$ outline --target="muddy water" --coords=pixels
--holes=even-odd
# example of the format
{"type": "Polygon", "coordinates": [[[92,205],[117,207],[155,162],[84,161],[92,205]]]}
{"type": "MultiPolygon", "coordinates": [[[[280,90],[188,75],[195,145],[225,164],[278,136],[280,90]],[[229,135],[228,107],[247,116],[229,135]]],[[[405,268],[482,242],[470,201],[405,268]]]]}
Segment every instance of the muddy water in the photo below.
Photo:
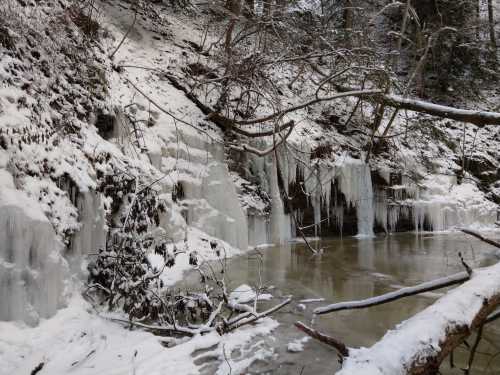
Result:
{"type": "MultiPolygon", "coordinates": [[[[248,373],[291,374],[332,374],[338,367],[335,351],[311,339],[305,343],[303,352],[292,353],[287,350],[288,343],[305,336],[292,326],[297,319],[310,324],[313,308],[327,303],[371,297],[411,285],[465,270],[459,261],[458,252],[462,253],[468,264],[475,267],[484,266],[499,262],[499,250],[463,234],[400,234],[366,240],[351,238],[322,240],[314,245],[324,248],[323,256],[313,256],[302,243],[259,250],[259,256],[254,252],[230,261],[228,274],[229,284],[233,288],[244,283],[254,286],[260,285],[260,280],[274,296],[274,301],[264,302],[262,308],[279,301],[286,295],[293,295],[293,303],[273,317],[280,322],[280,326],[274,333],[274,337],[259,338],[260,345],[272,348],[275,354],[272,359],[254,363],[248,373]],[[325,302],[300,305],[299,300],[324,297],[325,302]]],[[[350,347],[369,346],[381,338],[387,330],[425,308],[439,297],[443,291],[438,291],[363,310],[342,311],[317,317],[315,323],[318,329],[343,341],[350,347]]],[[[490,355],[500,351],[500,322],[489,324],[485,332],[471,374],[500,374],[500,355],[494,358],[490,355]]],[[[464,367],[469,353],[462,348],[455,355],[455,368],[451,369],[448,364],[443,365],[443,374],[463,374],[459,367],[464,367]]],[[[500,238],[498,233],[489,236],[500,238]]]]}

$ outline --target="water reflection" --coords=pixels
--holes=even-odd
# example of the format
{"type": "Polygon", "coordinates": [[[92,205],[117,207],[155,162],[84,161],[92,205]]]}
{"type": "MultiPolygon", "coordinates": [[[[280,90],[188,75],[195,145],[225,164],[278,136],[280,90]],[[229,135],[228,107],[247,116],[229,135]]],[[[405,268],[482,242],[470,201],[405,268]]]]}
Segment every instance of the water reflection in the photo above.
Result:
{"type": "MultiPolygon", "coordinates": [[[[275,333],[276,340],[267,339],[277,353],[274,363],[259,363],[253,366],[250,373],[298,374],[303,370],[302,374],[331,374],[337,367],[334,351],[316,342],[308,341],[304,352],[291,354],[286,351],[287,343],[303,335],[292,326],[298,320],[309,322],[313,308],[320,304],[308,305],[305,311],[297,307],[297,300],[313,298],[325,298],[329,302],[366,298],[392,291],[402,286],[407,286],[462,271],[463,267],[457,255],[460,251],[471,267],[487,266],[498,261],[498,250],[473,238],[460,233],[448,234],[429,234],[417,236],[413,234],[401,234],[362,240],[352,238],[336,239],[325,239],[315,245],[324,248],[324,255],[314,257],[304,245],[298,244],[260,250],[258,256],[254,253],[230,261],[228,276],[232,287],[242,284],[258,285],[260,280],[276,288],[271,292],[277,297],[292,294],[295,302],[291,307],[275,316],[282,324],[275,333]]],[[[349,346],[369,346],[381,338],[386,331],[430,305],[443,291],[408,298],[368,309],[339,312],[318,317],[316,323],[317,328],[342,340],[349,346]]],[[[479,351],[484,354],[500,351],[500,325],[494,322],[488,329],[479,351]]],[[[478,369],[470,373],[479,374],[500,374],[500,358],[492,362],[490,368],[486,371],[491,355],[478,354],[475,362],[478,369]]],[[[459,368],[450,369],[445,364],[442,374],[463,374],[459,368]]],[[[464,362],[468,355],[464,350],[456,355],[456,363],[464,362]]]]}

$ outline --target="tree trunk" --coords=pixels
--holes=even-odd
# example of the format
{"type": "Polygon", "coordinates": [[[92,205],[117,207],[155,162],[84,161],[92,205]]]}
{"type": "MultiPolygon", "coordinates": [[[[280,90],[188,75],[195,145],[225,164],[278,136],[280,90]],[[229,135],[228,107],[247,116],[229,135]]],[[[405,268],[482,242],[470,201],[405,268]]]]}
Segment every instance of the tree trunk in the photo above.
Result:
{"type": "Polygon", "coordinates": [[[270,18],[272,15],[272,0],[263,0],[262,16],[265,18],[270,18]]]}
{"type": "Polygon", "coordinates": [[[494,61],[498,60],[497,59],[497,45],[495,29],[495,23],[493,5],[493,0],[488,0],[488,18],[489,28],[490,40],[492,52],[494,56],[494,61]]]}
{"type": "Polygon", "coordinates": [[[343,14],[343,28],[346,29],[352,29],[353,27],[353,11],[352,6],[353,8],[352,0],[346,0],[344,9],[343,14]]]}
{"type": "Polygon", "coordinates": [[[241,6],[242,0],[227,0],[225,7],[231,12],[230,16],[230,20],[226,32],[225,41],[224,48],[225,46],[225,51],[228,56],[231,54],[231,50],[232,36],[233,32],[239,17],[241,13],[241,6]]]}

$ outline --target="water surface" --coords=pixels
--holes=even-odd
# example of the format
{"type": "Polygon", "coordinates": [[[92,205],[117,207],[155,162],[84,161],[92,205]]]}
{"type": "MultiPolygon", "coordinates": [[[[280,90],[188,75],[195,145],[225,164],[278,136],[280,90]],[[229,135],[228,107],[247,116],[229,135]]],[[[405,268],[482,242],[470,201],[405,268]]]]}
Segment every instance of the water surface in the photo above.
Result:
{"type": "MultiPolygon", "coordinates": [[[[467,263],[472,267],[486,266],[499,261],[499,250],[463,233],[417,235],[408,233],[360,240],[351,237],[340,239],[324,239],[313,244],[324,249],[322,256],[312,256],[309,250],[301,243],[258,250],[229,261],[227,279],[232,289],[244,283],[257,287],[263,286],[276,297],[271,302],[262,302],[262,309],[281,300],[284,296],[293,295],[293,303],[273,316],[282,324],[274,333],[274,337],[259,338],[261,345],[273,348],[275,355],[272,360],[256,362],[248,373],[291,374],[332,374],[338,367],[335,350],[311,339],[304,346],[304,351],[297,353],[287,352],[287,343],[305,336],[292,325],[297,319],[309,324],[315,307],[329,303],[370,297],[464,270],[458,255],[460,251],[467,263]],[[301,305],[299,300],[324,297],[325,302],[301,305]]],[[[351,347],[370,346],[382,337],[387,330],[425,308],[445,292],[440,290],[366,309],[337,312],[317,317],[315,321],[316,328],[341,340],[351,347]]],[[[500,351],[500,323],[492,323],[485,329],[483,342],[479,348],[472,374],[500,374],[500,357],[490,355],[500,351]]],[[[466,349],[459,349],[455,355],[456,368],[450,369],[448,363],[443,366],[442,374],[463,374],[459,367],[464,367],[468,356],[466,349]]],[[[499,238],[498,233],[489,236],[499,238]]]]}

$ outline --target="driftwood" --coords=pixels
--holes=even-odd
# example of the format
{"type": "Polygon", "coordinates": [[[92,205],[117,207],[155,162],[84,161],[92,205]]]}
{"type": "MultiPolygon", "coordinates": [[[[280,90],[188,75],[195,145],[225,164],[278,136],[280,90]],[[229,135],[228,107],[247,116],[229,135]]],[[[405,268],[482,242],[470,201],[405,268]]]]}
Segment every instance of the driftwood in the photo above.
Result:
{"type": "MultiPolygon", "coordinates": [[[[361,300],[349,301],[337,303],[317,308],[313,312],[318,315],[344,310],[360,309],[383,304],[407,297],[427,292],[444,288],[453,285],[460,284],[466,281],[470,278],[472,271],[468,265],[464,262],[460,252],[459,254],[460,258],[466,269],[466,271],[419,284],[415,286],[407,287],[381,295],[361,300]]],[[[476,232],[465,229],[461,229],[462,232],[473,236],[495,247],[500,248],[500,243],[487,238],[476,232]]]]}
{"type": "Polygon", "coordinates": [[[248,318],[242,319],[237,322],[235,322],[231,325],[229,325],[223,329],[223,332],[230,332],[239,328],[245,325],[251,324],[262,318],[272,314],[287,305],[291,302],[291,298],[289,298],[284,301],[261,313],[255,314],[249,314],[248,318]]]}
{"type": "Polygon", "coordinates": [[[345,344],[334,338],[330,336],[324,334],[310,327],[299,321],[294,324],[297,328],[311,337],[317,340],[335,348],[341,357],[345,357],[349,356],[349,350],[345,344]]]}

